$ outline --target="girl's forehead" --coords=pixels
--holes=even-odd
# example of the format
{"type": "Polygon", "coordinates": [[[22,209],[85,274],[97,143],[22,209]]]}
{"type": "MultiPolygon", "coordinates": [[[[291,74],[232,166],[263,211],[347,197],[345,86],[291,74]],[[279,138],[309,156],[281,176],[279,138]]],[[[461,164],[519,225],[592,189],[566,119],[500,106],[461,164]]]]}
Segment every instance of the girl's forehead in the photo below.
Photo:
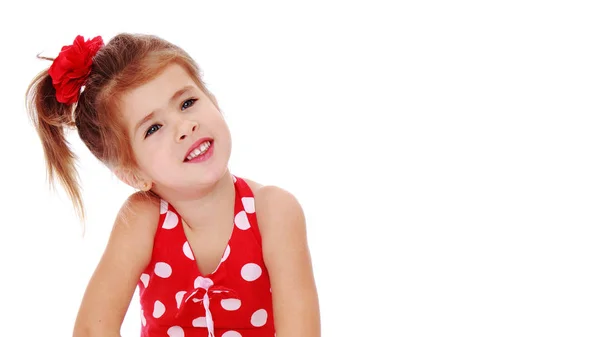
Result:
{"type": "Polygon", "coordinates": [[[166,101],[168,102],[174,92],[185,86],[192,86],[196,87],[195,83],[191,77],[181,66],[175,64],[166,67],[164,70],[151,80],[138,86],[127,92],[124,96],[124,100],[129,101],[133,101],[137,103],[166,101]]]}
{"type": "Polygon", "coordinates": [[[121,106],[126,118],[144,116],[154,111],[166,108],[174,103],[174,99],[186,92],[196,92],[200,90],[189,74],[180,66],[175,64],[168,66],[165,70],[149,81],[125,93],[122,98],[121,102],[121,106]]]}

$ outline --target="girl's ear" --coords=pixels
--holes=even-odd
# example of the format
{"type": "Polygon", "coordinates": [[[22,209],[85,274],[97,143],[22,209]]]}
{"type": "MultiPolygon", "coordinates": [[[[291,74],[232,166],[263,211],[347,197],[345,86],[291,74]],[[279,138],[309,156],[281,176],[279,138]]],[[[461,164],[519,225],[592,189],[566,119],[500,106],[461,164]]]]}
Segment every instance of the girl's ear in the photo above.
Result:
{"type": "Polygon", "coordinates": [[[128,185],[132,187],[144,191],[149,191],[152,187],[152,181],[148,179],[142,178],[133,170],[128,168],[122,167],[117,167],[112,170],[115,175],[123,182],[128,185]]]}

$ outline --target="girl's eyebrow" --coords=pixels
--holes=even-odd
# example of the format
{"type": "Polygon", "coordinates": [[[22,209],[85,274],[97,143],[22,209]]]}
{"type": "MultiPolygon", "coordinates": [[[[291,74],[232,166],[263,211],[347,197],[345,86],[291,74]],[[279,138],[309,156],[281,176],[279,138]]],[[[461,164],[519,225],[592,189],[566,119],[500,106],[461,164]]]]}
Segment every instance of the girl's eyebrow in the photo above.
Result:
{"type": "MultiPolygon", "coordinates": [[[[179,99],[179,97],[189,90],[191,90],[195,87],[188,85],[180,89],[175,92],[169,100],[169,105],[173,104],[173,102],[179,99]]],[[[137,123],[136,124],[134,128],[134,134],[138,132],[137,131],[143,124],[147,122],[153,118],[155,114],[156,109],[144,117],[137,123]]]]}
{"type": "Polygon", "coordinates": [[[151,113],[147,115],[141,120],[137,123],[134,129],[134,134],[137,133],[138,129],[144,124],[151,120],[153,118],[154,118],[155,113],[153,112],[151,112],[151,113]]]}

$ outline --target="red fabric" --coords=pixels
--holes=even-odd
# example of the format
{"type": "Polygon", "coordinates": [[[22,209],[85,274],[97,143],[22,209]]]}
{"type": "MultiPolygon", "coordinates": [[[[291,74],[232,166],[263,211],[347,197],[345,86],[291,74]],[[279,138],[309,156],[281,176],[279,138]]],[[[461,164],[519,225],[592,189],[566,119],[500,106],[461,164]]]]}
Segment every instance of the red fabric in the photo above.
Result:
{"type": "Polygon", "coordinates": [[[211,336],[211,322],[214,322],[214,336],[223,337],[262,337],[275,335],[271,293],[269,276],[262,257],[261,239],[254,208],[254,197],[250,188],[243,179],[233,176],[235,188],[235,205],[231,236],[218,268],[209,275],[201,275],[184,232],[180,216],[174,208],[164,200],[161,201],[160,216],[151,261],[142,275],[138,284],[142,311],[142,337],[202,337],[211,336]]]}
{"type": "Polygon", "coordinates": [[[87,41],[79,34],[75,39],[72,45],[63,46],[58,56],[56,57],[48,71],[49,75],[51,76],[53,85],[56,91],[56,100],[62,103],[69,104],[77,102],[81,88],[87,79],[91,70],[93,57],[104,44],[102,38],[99,36],[87,41]]]}

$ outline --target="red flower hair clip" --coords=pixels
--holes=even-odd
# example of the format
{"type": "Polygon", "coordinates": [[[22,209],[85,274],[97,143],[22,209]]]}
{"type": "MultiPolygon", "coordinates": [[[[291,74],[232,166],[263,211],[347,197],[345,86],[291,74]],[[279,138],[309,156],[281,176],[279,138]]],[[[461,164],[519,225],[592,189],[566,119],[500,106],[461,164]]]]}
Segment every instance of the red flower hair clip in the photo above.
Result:
{"type": "Polygon", "coordinates": [[[72,45],[63,46],[60,53],[53,62],[48,71],[54,87],[56,91],[56,100],[62,103],[69,104],[77,102],[82,87],[90,74],[93,58],[98,51],[104,44],[103,39],[99,36],[87,41],[79,34],[75,39],[72,45]]]}

